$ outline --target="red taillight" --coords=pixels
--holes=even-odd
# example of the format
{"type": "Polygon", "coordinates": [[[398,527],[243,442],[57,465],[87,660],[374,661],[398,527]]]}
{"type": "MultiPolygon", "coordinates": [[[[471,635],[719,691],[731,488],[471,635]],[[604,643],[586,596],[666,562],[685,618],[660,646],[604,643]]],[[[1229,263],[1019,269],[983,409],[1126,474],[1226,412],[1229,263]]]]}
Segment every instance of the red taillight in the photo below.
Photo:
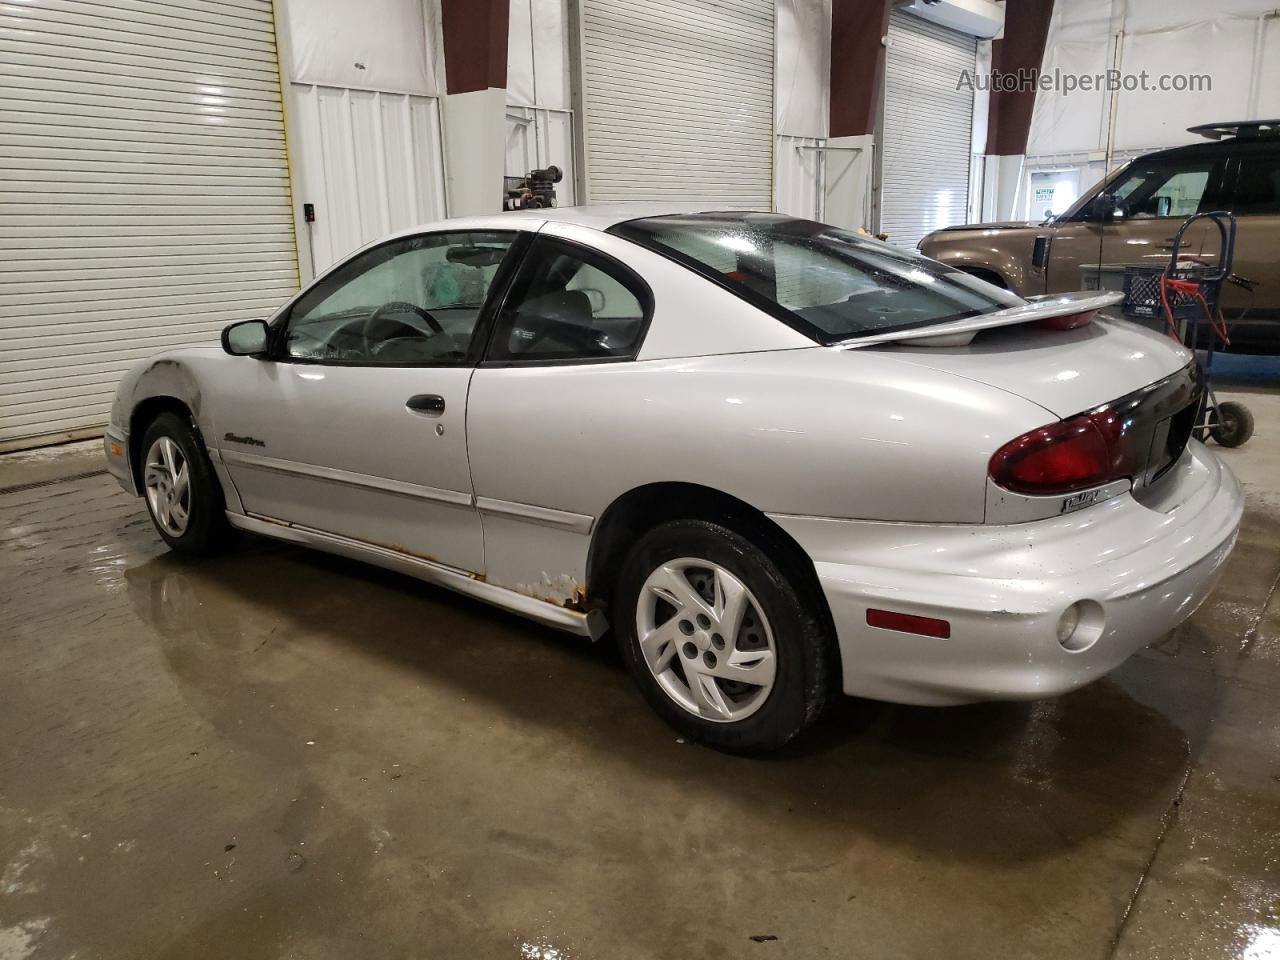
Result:
{"type": "Polygon", "coordinates": [[[1107,406],[1086,414],[1081,415],[1029,432],[1004,445],[990,458],[989,471],[992,480],[1001,487],[1020,493],[1048,495],[1073,492],[1106,483],[1115,478],[1115,468],[1123,460],[1122,451],[1112,449],[1110,441],[1120,444],[1123,440],[1113,427],[1114,414],[1107,406]]]}
{"type": "Polygon", "coordinates": [[[1068,314],[1046,318],[1039,321],[1040,325],[1044,328],[1055,330],[1071,330],[1085,325],[1091,322],[1097,311],[1090,310],[1085,312],[1068,314]]]}

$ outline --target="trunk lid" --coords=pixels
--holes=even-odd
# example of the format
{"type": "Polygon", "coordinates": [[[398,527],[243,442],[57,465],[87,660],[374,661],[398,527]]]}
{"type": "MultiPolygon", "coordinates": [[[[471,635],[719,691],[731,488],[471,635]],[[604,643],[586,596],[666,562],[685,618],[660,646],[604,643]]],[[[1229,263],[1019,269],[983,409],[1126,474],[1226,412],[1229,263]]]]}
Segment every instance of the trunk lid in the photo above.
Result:
{"type": "Polygon", "coordinates": [[[985,383],[1038,404],[1058,418],[1066,418],[1132,393],[1177,373],[1193,361],[1191,351],[1167,337],[1126,321],[1097,317],[1090,323],[1072,330],[1051,330],[1026,322],[984,329],[968,344],[956,346],[919,346],[906,339],[858,347],[899,361],[985,383]]]}

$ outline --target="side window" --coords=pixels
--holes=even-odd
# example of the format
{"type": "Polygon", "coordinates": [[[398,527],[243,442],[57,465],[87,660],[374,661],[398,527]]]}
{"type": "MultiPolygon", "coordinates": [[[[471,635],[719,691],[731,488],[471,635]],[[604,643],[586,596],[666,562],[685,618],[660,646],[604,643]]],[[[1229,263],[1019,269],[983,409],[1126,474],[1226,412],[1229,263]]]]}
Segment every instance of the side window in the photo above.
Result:
{"type": "Polygon", "coordinates": [[[1145,163],[1137,160],[1124,177],[1112,187],[1111,192],[1117,200],[1116,217],[1128,219],[1184,218],[1198,212],[1205,197],[1220,168],[1220,161],[1204,159],[1177,163],[1161,160],[1145,163]]]}
{"type": "Polygon", "coordinates": [[[1270,215],[1280,214],[1280,151],[1244,154],[1240,158],[1239,170],[1231,209],[1238,215],[1270,215]]]}
{"type": "Polygon", "coordinates": [[[352,259],[314,286],[295,303],[288,317],[284,337],[284,353],[289,358],[333,363],[446,364],[464,360],[491,284],[515,237],[513,232],[451,232],[410,237],[385,243],[352,259]]]}
{"type": "Polygon", "coordinates": [[[510,291],[496,325],[486,359],[501,361],[529,361],[614,359],[635,356],[653,306],[648,289],[630,270],[608,257],[577,245],[543,237],[535,241],[510,291]]]}

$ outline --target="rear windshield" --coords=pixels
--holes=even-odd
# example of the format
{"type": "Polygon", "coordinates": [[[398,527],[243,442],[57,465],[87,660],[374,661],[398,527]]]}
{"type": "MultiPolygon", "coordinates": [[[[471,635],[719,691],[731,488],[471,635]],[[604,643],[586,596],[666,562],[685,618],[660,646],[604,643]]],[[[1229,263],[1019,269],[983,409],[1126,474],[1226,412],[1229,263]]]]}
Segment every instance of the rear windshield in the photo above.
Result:
{"type": "Polygon", "coordinates": [[[662,216],[631,221],[614,226],[610,231],[687,265],[719,283],[821,343],[830,344],[874,334],[968,318],[1023,303],[1017,296],[939,263],[863,235],[811,221],[770,214],[727,213],[662,216]]]}

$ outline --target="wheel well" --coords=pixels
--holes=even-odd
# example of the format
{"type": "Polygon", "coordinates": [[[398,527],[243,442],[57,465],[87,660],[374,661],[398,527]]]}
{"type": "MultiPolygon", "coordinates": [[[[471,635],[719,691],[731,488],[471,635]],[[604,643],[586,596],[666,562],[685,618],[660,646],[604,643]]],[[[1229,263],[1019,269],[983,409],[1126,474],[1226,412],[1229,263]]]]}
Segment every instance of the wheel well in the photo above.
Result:
{"type": "Polygon", "coordinates": [[[1008,284],[1000,274],[993,270],[986,268],[974,266],[959,266],[958,269],[964,272],[1004,289],[1010,289],[1008,284]]]}
{"type": "Polygon", "coordinates": [[[812,602],[834,638],[834,625],[811,558],[793,537],[761,511],[740,499],[709,487],[686,483],[662,482],[635,488],[617,499],[603,513],[594,530],[587,563],[587,590],[589,603],[608,612],[617,573],[629,548],[647,531],[662,523],[679,519],[711,520],[722,524],[751,539],[775,558],[783,569],[798,577],[797,587],[812,602]]]}
{"type": "Polygon", "coordinates": [[[142,462],[143,452],[141,448],[144,433],[153,421],[162,413],[171,412],[191,420],[198,437],[199,433],[190,409],[179,399],[169,396],[155,396],[143,400],[134,409],[129,420],[129,459],[138,491],[142,489],[142,462]]]}

